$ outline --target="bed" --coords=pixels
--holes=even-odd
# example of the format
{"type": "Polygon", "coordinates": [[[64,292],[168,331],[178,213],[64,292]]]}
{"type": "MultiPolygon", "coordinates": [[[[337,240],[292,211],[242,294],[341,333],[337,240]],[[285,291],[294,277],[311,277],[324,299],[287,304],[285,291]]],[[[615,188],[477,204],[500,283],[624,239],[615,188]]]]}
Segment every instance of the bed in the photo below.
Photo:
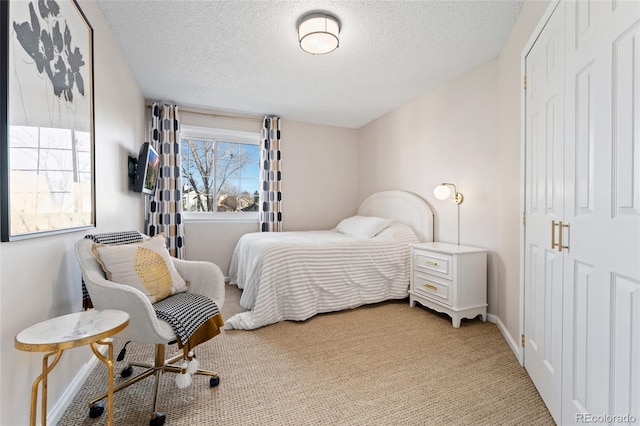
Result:
{"type": "Polygon", "coordinates": [[[239,304],[249,311],[239,313],[225,320],[225,329],[254,329],[285,320],[303,321],[319,313],[343,310],[391,299],[401,299],[408,296],[410,255],[409,244],[433,240],[433,214],[427,203],[415,194],[403,191],[383,191],[372,195],[363,201],[356,216],[343,220],[334,230],[244,234],[239,240],[234,250],[229,271],[230,283],[244,290],[239,304]]]}

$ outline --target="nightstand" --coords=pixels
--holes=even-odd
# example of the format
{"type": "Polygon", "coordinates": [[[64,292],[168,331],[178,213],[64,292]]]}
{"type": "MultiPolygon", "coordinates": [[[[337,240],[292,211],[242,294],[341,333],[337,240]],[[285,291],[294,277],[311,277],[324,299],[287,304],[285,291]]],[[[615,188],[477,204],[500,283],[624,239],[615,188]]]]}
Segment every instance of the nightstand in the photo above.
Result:
{"type": "Polygon", "coordinates": [[[411,244],[410,306],[414,307],[416,302],[436,311],[448,314],[452,319],[453,326],[459,328],[462,317],[472,319],[479,315],[486,321],[487,298],[487,250],[482,248],[464,246],[452,244],[434,242],[428,243],[411,244]]]}

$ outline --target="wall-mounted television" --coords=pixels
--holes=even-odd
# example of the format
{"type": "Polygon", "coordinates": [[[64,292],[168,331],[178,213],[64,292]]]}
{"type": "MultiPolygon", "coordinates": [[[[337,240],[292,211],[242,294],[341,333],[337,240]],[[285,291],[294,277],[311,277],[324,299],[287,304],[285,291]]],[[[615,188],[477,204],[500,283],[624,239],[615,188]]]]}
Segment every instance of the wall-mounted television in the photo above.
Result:
{"type": "Polygon", "coordinates": [[[160,158],[157,152],[149,142],[145,142],[141,147],[135,169],[133,180],[133,191],[152,195],[155,193],[159,172],[160,162],[160,158]]]}

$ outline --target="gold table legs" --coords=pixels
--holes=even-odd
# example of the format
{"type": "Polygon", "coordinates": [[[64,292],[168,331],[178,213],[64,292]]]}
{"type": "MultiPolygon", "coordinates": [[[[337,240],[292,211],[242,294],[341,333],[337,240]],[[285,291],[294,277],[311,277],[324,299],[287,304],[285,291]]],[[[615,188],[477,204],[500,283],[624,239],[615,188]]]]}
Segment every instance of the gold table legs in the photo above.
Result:
{"type": "Polygon", "coordinates": [[[46,426],[47,404],[47,375],[57,364],[64,350],[57,350],[49,353],[43,356],[42,367],[42,374],[36,378],[32,386],[31,396],[30,417],[30,426],[36,426],[36,411],[38,388],[38,384],[42,381],[42,389],[43,389],[41,409],[41,425],[46,426]],[[51,365],[48,364],[48,358],[56,354],[56,357],[51,365]]]}
{"type": "Polygon", "coordinates": [[[107,411],[108,416],[107,421],[108,426],[113,426],[113,408],[114,390],[113,392],[114,384],[113,359],[113,343],[100,340],[90,344],[92,350],[96,357],[107,366],[108,382],[107,411]],[[108,356],[105,357],[99,350],[97,346],[98,344],[108,346],[108,356]]]}
{"type": "MultiPolygon", "coordinates": [[[[41,425],[46,426],[47,406],[47,381],[48,375],[58,363],[65,349],[49,352],[43,356],[42,367],[42,374],[36,378],[32,386],[31,394],[30,415],[30,426],[36,426],[36,421],[38,390],[39,384],[42,383],[41,418],[41,425]],[[49,358],[55,355],[55,359],[49,365],[49,358]]],[[[114,385],[113,362],[113,343],[100,340],[95,342],[90,343],[91,348],[96,357],[106,365],[108,370],[108,397],[107,406],[108,415],[107,426],[113,426],[113,389],[114,385]],[[104,345],[108,346],[108,355],[106,356],[101,353],[97,345],[104,345]]]]}

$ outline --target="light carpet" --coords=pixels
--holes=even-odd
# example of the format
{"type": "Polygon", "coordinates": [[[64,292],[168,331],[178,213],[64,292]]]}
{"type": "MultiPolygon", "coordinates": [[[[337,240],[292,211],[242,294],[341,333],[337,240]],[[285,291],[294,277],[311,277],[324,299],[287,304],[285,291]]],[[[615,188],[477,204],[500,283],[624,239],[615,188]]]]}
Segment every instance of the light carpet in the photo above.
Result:
{"type": "MultiPolygon", "coordinates": [[[[283,322],[251,331],[237,330],[227,331],[195,349],[201,367],[218,371],[221,385],[210,389],[208,377],[195,375],[193,384],[184,390],[176,388],[173,374],[163,375],[159,410],[166,414],[166,425],[525,425],[553,425],[553,421],[525,370],[521,367],[496,326],[479,320],[463,320],[460,329],[453,328],[449,317],[420,307],[411,308],[406,300],[386,302],[335,313],[321,314],[303,322],[283,322]]],[[[148,378],[115,394],[114,420],[116,425],[148,425],[153,399],[153,378],[148,378]]],[[[106,413],[96,420],[88,417],[88,401],[106,388],[106,367],[99,363],[61,419],[59,425],[106,425],[106,413]]],[[[152,362],[154,346],[130,343],[127,348],[127,359],[152,362]]],[[[234,286],[227,286],[226,302],[222,311],[225,319],[242,310],[238,303],[241,292],[234,286]]],[[[117,373],[126,366],[126,361],[115,363],[117,373]]],[[[118,353],[124,342],[115,341],[114,354],[118,353]]],[[[173,345],[167,352],[173,354],[177,348],[173,345]]],[[[117,374],[116,383],[122,380],[117,374]]]]}

